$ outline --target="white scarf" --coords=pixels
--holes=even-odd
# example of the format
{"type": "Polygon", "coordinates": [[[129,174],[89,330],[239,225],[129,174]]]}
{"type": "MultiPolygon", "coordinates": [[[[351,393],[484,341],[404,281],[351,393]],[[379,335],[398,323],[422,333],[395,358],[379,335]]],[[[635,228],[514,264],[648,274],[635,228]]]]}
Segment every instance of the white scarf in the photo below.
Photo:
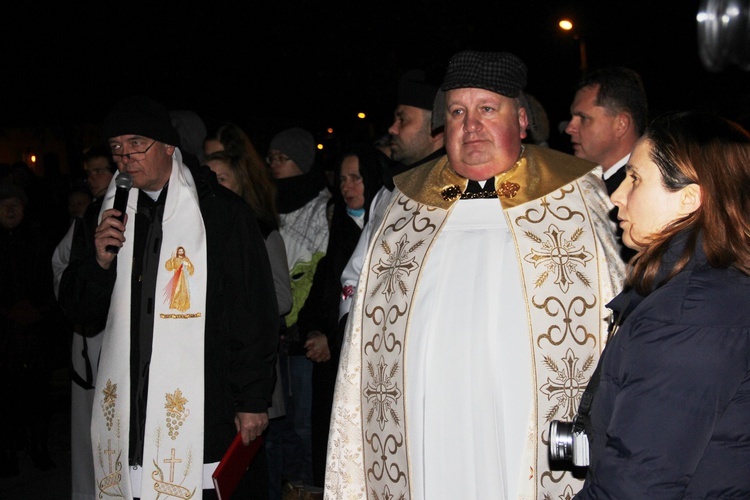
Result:
{"type": "MultiPolygon", "coordinates": [[[[132,498],[134,493],[144,499],[164,498],[164,496],[201,499],[203,484],[204,391],[204,341],[207,273],[206,237],[194,179],[182,160],[180,151],[175,149],[162,222],[163,233],[156,284],[156,300],[150,368],[142,477],[139,493],[137,485],[131,489],[131,479],[127,462],[129,454],[130,380],[130,323],[132,258],[138,189],[131,189],[128,201],[125,241],[116,261],[118,278],[114,286],[102,350],[92,421],[92,440],[99,497],[110,496],[132,498]],[[177,254],[179,246],[184,249],[184,258],[177,254]]],[[[112,207],[115,190],[113,179],[103,203],[102,211],[112,207]]]]}

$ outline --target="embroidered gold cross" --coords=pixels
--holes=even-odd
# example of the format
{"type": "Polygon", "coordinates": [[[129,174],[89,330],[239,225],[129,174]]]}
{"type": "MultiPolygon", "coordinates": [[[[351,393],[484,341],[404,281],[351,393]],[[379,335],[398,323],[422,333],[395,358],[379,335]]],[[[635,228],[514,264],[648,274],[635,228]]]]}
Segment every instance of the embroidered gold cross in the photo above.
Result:
{"type": "Polygon", "coordinates": [[[164,463],[168,463],[170,466],[169,482],[171,483],[174,482],[174,472],[175,464],[181,463],[183,459],[179,459],[175,457],[176,451],[173,447],[171,450],[171,458],[165,459],[163,461],[164,463]]]}
{"type": "Polygon", "coordinates": [[[386,262],[380,261],[372,267],[372,271],[377,275],[379,282],[373,293],[382,285],[384,279],[386,287],[384,293],[388,302],[390,302],[391,297],[395,292],[397,284],[403,293],[407,292],[402,280],[403,273],[408,275],[419,267],[414,257],[409,257],[409,254],[412,249],[405,249],[408,243],[407,236],[404,234],[396,245],[396,251],[392,252],[388,243],[384,240],[382,244],[383,248],[388,256],[386,262]],[[383,280],[380,279],[383,274],[383,280]]]}
{"type": "Polygon", "coordinates": [[[372,381],[368,383],[364,391],[364,395],[373,406],[373,411],[377,413],[377,420],[382,431],[388,419],[387,413],[391,413],[396,419],[396,416],[391,409],[392,404],[397,403],[402,394],[398,387],[391,381],[391,377],[396,373],[399,367],[395,364],[390,373],[386,373],[387,365],[382,355],[377,367],[377,374],[373,371],[371,365],[368,366],[373,377],[372,381]]]}
{"type": "Polygon", "coordinates": [[[109,474],[112,474],[113,470],[112,461],[112,455],[116,453],[116,451],[111,449],[111,439],[108,439],[108,448],[103,452],[108,456],[109,470],[109,474]]]}
{"type": "Polygon", "coordinates": [[[530,253],[525,256],[524,260],[536,266],[542,265],[547,269],[536,281],[537,287],[542,285],[550,273],[556,273],[555,283],[566,293],[573,281],[573,275],[579,279],[585,286],[590,286],[590,280],[578,269],[579,265],[586,268],[586,263],[595,258],[582,246],[575,249],[574,242],[582,235],[582,230],[576,230],[570,239],[563,239],[564,232],[552,224],[544,234],[548,236],[548,241],[544,242],[537,236],[527,231],[526,236],[541,244],[541,249],[532,248],[530,253]]]}
{"type": "Polygon", "coordinates": [[[571,421],[577,410],[580,398],[589,380],[585,373],[594,364],[591,355],[582,366],[578,368],[579,359],[575,354],[572,349],[568,349],[564,358],[561,359],[563,363],[562,367],[558,367],[557,362],[546,356],[543,363],[554,373],[554,381],[547,377],[547,382],[540,387],[540,391],[550,399],[557,398],[557,404],[553,406],[548,415],[549,420],[563,408],[563,417],[571,421]]]}

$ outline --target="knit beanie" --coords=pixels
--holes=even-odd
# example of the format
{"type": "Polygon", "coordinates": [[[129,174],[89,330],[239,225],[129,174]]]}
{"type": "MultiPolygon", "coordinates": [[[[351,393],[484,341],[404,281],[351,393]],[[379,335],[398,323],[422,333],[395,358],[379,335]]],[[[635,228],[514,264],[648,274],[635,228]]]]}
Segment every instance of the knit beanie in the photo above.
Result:
{"type": "Polygon", "coordinates": [[[113,107],[104,120],[103,133],[105,140],[123,135],[137,135],[169,145],[179,147],[180,143],[179,135],[173,126],[169,113],[163,105],[145,96],[133,96],[120,101],[113,107]]]}
{"type": "Polygon", "coordinates": [[[286,155],[295,162],[298,168],[304,173],[308,173],[311,169],[314,163],[316,148],[314,139],[311,133],[301,128],[295,127],[280,132],[270,141],[269,150],[277,150],[286,155]]]}

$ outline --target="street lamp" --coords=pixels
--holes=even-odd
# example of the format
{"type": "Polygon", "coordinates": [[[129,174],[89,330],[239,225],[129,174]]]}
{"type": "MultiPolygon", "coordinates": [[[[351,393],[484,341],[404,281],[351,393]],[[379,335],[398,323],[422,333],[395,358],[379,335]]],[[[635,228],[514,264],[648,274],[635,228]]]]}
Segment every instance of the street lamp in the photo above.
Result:
{"type": "MultiPolygon", "coordinates": [[[[586,73],[588,68],[587,61],[586,46],[584,37],[582,33],[578,32],[573,32],[573,38],[578,41],[580,57],[580,69],[582,74],[586,73]]],[[[573,31],[574,26],[573,22],[567,19],[563,19],[559,21],[558,26],[564,31],[573,31]]]]}

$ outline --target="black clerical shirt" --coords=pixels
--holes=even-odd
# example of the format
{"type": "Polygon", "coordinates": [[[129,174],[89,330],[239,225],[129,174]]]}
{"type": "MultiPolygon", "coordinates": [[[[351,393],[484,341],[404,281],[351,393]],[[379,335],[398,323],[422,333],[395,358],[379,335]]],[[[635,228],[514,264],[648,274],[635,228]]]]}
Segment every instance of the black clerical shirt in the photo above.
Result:
{"type": "Polygon", "coordinates": [[[156,201],[143,191],[139,191],[135,220],[133,261],[131,279],[131,352],[130,356],[131,378],[131,404],[129,460],[130,465],[142,465],[148,391],[149,370],[152,351],[156,286],[162,237],[162,221],[167,193],[167,185],[162,190],[156,201]]]}

